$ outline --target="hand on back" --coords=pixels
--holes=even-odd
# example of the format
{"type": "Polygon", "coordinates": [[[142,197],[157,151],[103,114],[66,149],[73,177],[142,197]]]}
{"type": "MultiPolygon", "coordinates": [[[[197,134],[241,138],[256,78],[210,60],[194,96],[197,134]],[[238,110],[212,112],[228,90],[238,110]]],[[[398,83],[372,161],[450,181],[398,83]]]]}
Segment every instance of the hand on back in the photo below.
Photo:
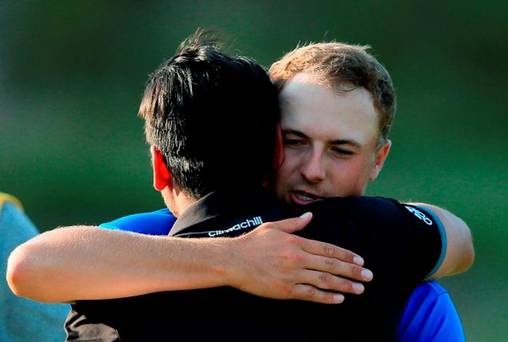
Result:
{"type": "Polygon", "coordinates": [[[236,239],[233,258],[236,269],[232,274],[231,285],[241,290],[264,297],[279,299],[297,299],[329,304],[340,303],[345,299],[342,293],[362,294],[364,288],[362,284],[356,281],[370,281],[373,277],[372,272],[362,267],[363,259],[355,253],[328,243],[303,238],[292,234],[304,228],[312,219],[312,213],[307,213],[302,216],[273,222],[264,223],[254,230],[236,239]]]}

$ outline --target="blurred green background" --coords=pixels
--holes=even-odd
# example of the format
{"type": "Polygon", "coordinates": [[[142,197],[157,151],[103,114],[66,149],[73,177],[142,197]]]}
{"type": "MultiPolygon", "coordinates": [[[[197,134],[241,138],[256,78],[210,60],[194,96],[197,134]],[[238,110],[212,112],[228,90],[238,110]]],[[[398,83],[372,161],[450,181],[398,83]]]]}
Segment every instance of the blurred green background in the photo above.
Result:
{"type": "Polygon", "coordinates": [[[0,190],[19,196],[32,220],[43,230],[75,223],[97,223],[130,213],[155,209],[163,206],[159,194],[152,190],[148,149],[144,142],[141,120],[136,115],[146,77],[167,57],[172,55],[178,43],[199,26],[216,28],[229,40],[232,51],[251,56],[266,66],[300,43],[325,39],[372,45],[372,51],[390,70],[398,92],[398,112],[392,135],[393,149],[381,177],[369,190],[369,194],[384,195],[406,200],[426,201],[448,208],[468,222],[474,235],[477,257],[474,267],[466,274],[443,281],[450,291],[462,316],[469,341],[508,341],[508,290],[507,281],[508,169],[507,146],[508,118],[504,95],[508,88],[508,2],[485,1],[481,3],[458,1],[437,2],[411,1],[223,1],[86,1],[1,1],[0,7],[0,190]]]}

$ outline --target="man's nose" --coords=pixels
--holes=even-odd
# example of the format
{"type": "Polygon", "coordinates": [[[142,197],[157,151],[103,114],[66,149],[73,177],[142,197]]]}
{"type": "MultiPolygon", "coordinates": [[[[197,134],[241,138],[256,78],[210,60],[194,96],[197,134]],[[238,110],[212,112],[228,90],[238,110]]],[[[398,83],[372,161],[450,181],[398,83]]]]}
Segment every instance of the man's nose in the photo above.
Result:
{"type": "Polygon", "coordinates": [[[304,178],[310,183],[317,183],[322,181],[325,177],[325,170],[324,168],[322,154],[316,151],[309,152],[308,156],[305,159],[301,169],[301,173],[304,178]]]}

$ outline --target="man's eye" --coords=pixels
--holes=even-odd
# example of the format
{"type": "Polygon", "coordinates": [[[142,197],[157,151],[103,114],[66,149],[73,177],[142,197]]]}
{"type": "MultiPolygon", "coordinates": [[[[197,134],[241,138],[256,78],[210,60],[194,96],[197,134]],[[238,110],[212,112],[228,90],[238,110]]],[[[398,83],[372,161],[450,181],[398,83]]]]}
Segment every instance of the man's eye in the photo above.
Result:
{"type": "Polygon", "coordinates": [[[352,155],[355,153],[352,151],[340,148],[332,148],[332,150],[335,154],[343,156],[345,155],[347,156],[352,155]]]}
{"type": "Polygon", "coordinates": [[[288,138],[284,139],[284,145],[289,146],[302,146],[304,145],[304,141],[297,139],[286,139],[288,138]]]}

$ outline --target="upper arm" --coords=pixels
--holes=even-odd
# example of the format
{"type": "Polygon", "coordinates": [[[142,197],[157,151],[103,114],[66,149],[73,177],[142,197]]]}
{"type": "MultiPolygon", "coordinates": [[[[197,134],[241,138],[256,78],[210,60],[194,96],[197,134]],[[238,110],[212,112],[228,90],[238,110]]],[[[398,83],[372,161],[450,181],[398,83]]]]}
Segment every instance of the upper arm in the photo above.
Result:
{"type": "Polygon", "coordinates": [[[474,260],[474,251],[471,234],[468,226],[464,221],[452,213],[444,209],[429,204],[419,203],[412,203],[425,210],[433,215],[435,220],[440,222],[442,226],[442,231],[444,235],[442,241],[445,245],[444,251],[440,261],[438,261],[437,266],[428,276],[429,279],[437,279],[441,277],[466,271],[472,264],[474,260]]]}
{"type": "Polygon", "coordinates": [[[361,197],[344,199],[347,208],[343,214],[348,216],[350,220],[350,230],[346,225],[342,231],[344,236],[351,235],[352,246],[341,246],[351,249],[364,257],[366,266],[370,268],[379,280],[381,274],[386,278],[401,281],[412,286],[422,281],[428,274],[433,273],[440,264],[440,260],[444,259],[446,246],[443,242],[446,235],[431,214],[424,210],[409,204],[403,204],[393,199],[378,197],[361,197]]]}
{"type": "Polygon", "coordinates": [[[395,273],[403,271],[406,279],[421,281],[425,279],[435,279],[444,276],[462,272],[471,266],[474,259],[474,252],[468,226],[462,220],[446,210],[432,205],[420,203],[401,203],[393,199],[375,198],[359,198],[356,202],[356,219],[364,222],[365,229],[375,238],[370,238],[375,243],[371,246],[374,250],[380,249],[377,258],[388,263],[395,273]]]}

